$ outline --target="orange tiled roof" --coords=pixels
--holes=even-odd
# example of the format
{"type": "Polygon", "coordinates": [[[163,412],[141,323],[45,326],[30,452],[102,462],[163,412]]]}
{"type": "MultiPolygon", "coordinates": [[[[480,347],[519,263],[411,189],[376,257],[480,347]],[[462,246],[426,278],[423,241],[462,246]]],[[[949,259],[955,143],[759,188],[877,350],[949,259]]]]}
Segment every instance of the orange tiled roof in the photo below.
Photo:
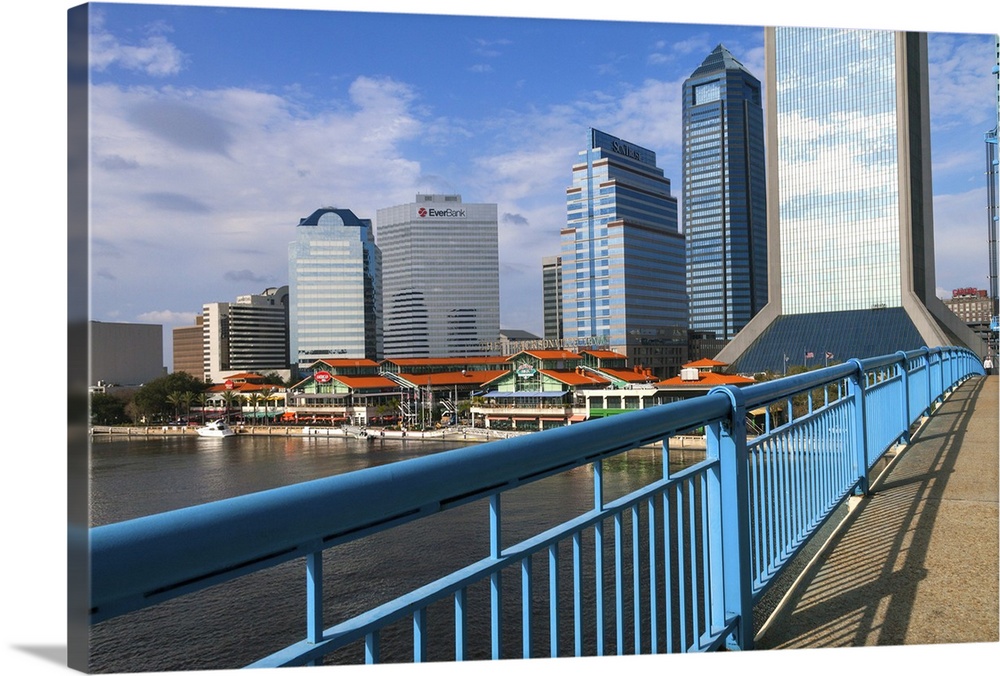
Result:
{"type": "Polygon", "coordinates": [[[334,375],[334,379],[353,389],[369,389],[373,388],[388,389],[393,389],[397,387],[395,383],[387,378],[380,376],[340,376],[334,375]]]}
{"type": "Polygon", "coordinates": [[[744,385],[756,382],[751,378],[735,375],[730,375],[712,372],[698,372],[698,380],[683,380],[678,376],[656,383],[657,386],[665,387],[684,386],[696,386],[737,385],[744,385]]]}
{"type": "Polygon", "coordinates": [[[472,357],[453,357],[431,358],[394,358],[384,359],[382,363],[390,363],[402,366],[458,365],[467,364],[496,364],[505,363],[509,357],[503,356],[476,356],[472,357]]]}
{"type": "Polygon", "coordinates": [[[379,364],[373,360],[361,358],[352,359],[346,358],[341,359],[324,359],[318,360],[311,365],[314,366],[317,364],[324,364],[331,367],[348,367],[361,366],[377,368],[379,364]]]}
{"type": "Polygon", "coordinates": [[[456,371],[428,374],[421,374],[399,373],[398,376],[418,386],[424,386],[429,385],[436,386],[463,384],[480,385],[511,373],[509,369],[502,370],[471,370],[464,373],[456,371]]]}
{"type": "Polygon", "coordinates": [[[697,368],[720,367],[728,366],[727,363],[705,358],[682,365],[682,368],[697,368]]]}
{"type": "Polygon", "coordinates": [[[627,382],[652,382],[653,378],[646,374],[627,369],[616,369],[602,368],[601,371],[627,382]]]}
{"type": "Polygon", "coordinates": [[[542,373],[561,382],[571,386],[605,386],[609,384],[609,381],[593,374],[582,374],[574,370],[569,371],[565,370],[541,370],[542,373]]]}
{"type": "Polygon", "coordinates": [[[285,389],[279,386],[259,383],[234,383],[230,389],[223,383],[210,385],[205,392],[214,393],[230,390],[236,393],[244,393],[272,389],[276,391],[285,389]]]}

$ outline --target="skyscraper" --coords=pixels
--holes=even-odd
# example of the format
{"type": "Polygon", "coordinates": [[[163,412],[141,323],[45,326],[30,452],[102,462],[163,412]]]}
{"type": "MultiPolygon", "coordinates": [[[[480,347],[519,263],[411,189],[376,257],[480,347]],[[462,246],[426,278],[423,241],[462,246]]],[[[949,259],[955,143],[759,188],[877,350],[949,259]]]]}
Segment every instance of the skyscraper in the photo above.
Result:
{"type": "Polygon", "coordinates": [[[686,283],[689,306],[689,324],[692,331],[713,333],[721,345],[732,339],[767,302],[767,275],[764,136],[761,83],[720,43],[683,84],[683,222],[686,247],[686,283]]]}
{"type": "Polygon", "coordinates": [[[678,231],[677,200],[670,193],[670,182],[656,164],[655,152],[595,129],[589,129],[589,147],[580,153],[582,160],[573,166],[572,186],[567,189],[567,225],[561,232],[563,303],[563,337],[569,344],[603,346],[622,352],[632,363],[647,366],[658,376],[674,375],[687,356],[687,304],[684,283],[684,238],[678,231]]]}
{"type": "Polygon", "coordinates": [[[300,220],[296,230],[296,239],[289,244],[289,326],[290,360],[293,368],[305,368],[319,359],[350,358],[380,359],[382,355],[381,254],[375,242],[370,219],[361,219],[348,209],[325,207],[300,220]]]}
{"type": "Polygon", "coordinates": [[[926,34],[876,30],[843,30],[808,28],[770,28],[765,31],[767,104],[769,303],[717,357],[743,372],[782,370],[787,363],[812,365],[811,360],[861,358],[924,346],[966,345],[980,352],[982,344],[935,295],[926,34]]]}
{"type": "Polygon", "coordinates": [[[418,194],[413,203],[379,209],[376,216],[378,243],[384,254],[383,279],[385,356],[393,358],[446,357],[486,354],[486,345],[498,343],[500,335],[500,303],[497,204],[463,203],[460,195],[440,195],[418,194]]]}
{"type": "Polygon", "coordinates": [[[542,258],[543,304],[543,319],[544,339],[549,340],[561,340],[563,336],[562,327],[562,283],[561,260],[560,256],[548,256],[542,258]]]}
{"type": "Polygon", "coordinates": [[[289,349],[288,333],[289,301],[289,288],[285,286],[266,289],[263,293],[238,296],[235,303],[217,302],[204,304],[201,320],[202,330],[202,372],[197,375],[209,382],[220,383],[230,375],[241,372],[252,372],[263,374],[274,372],[287,378],[289,349]]]}

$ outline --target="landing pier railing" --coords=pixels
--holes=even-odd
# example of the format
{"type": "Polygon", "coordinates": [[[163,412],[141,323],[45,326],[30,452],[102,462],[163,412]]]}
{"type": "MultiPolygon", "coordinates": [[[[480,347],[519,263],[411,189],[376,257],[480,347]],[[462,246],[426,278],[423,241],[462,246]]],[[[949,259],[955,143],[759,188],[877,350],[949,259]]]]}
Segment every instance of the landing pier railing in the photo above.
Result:
{"type": "Polygon", "coordinates": [[[301,561],[306,573],[302,596],[305,636],[247,666],[259,667],[322,664],[325,657],[342,650],[360,650],[358,661],[379,663],[388,626],[411,625],[412,661],[429,660],[429,641],[439,642],[445,624],[449,659],[704,651],[753,648],[752,608],[813,534],[850,495],[867,492],[869,471],[888,450],[909,440],[910,429],[959,383],[984,371],[976,354],[957,348],[923,349],[841,364],[743,388],[717,388],[697,398],[538,433],[488,443],[90,529],[92,624],[108,620],[290,561],[301,561]],[[328,557],[340,547],[453,508],[481,504],[486,546],[482,558],[390,600],[332,622],[339,584],[328,557]],[[513,490],[584,467],[593,474],[590,508],[535,532],[516,522],[523,514],[503,511],[513,490]],[[644,486],[619,498],[607,495],[603,479],[605,462],[627,451],[655,444],[662,450],[662,473],[644,486]],[[669,463],[671,437],[704,428],[707,448],[703,461],[671,474],[669,463]],[[748,410],[766,410],[761,433],[748,439],[748,410]],[[566,631],[572,634],[572,650],[561,649],[566,631]],[[485,586],[484,600],[469,590],[485,586]]]}

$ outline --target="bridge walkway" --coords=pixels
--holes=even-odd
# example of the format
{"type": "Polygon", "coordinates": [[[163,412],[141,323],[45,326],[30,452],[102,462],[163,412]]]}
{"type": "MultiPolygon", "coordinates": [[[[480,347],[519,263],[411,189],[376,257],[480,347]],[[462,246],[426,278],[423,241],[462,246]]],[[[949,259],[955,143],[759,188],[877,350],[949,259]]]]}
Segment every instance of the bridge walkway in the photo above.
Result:
{"type": "Polygon", "coordinates": [[[756,649],[770,649],[998,642],[998,588],[1000,549],[998,542],[998,376],[971,378],[950,395],[873,483],[871,496],[856,501],[851,511],[805,568],[756,638],[756,649]]]}

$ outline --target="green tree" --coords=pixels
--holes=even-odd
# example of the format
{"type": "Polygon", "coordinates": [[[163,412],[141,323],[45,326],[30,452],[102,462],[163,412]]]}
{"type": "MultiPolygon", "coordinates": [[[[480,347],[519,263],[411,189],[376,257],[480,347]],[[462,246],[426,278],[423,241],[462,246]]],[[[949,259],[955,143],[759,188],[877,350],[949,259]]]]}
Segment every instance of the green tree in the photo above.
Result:
{"type": "Polygon", "coordinates": [[[175,419],[179,418],[180,414],[179,412],[183,405],[183,393],[175,391],[168,394],[166,398],[167,402],[173,407],[173,418],[175,419]]]}
{"type": "Polygon", "coordinates": [[[139,414],[148,420],[153,421],[167,417],[175,407],[168,399],[170,393],[179,393],[190,391],[196,394],[205,391],[207,384],[185,372],[175,372],[150,381],[142,386],[135,394],[133,401],[139,414]]]}
{"type": "Polygon", "coordinates": [[[200,408],[200,416],[202,425],[205,425],[205,409],[207,405],[209,397],[208,393],[203,391],[199,393],[194,394],[192,403],[197,403],[200,408]]]}
{"type": "Polygon", "coordinates": [[[127,400],[121,397],[101,392],[95,392],[90,395],[90,407],[91,423],[98,425],[114,425],[128,422],[126,411],[127,400]]]}
{"type": "Polygon", "coordinates": [[[276,371],[271,371],[262,375],[263,383],[270,385],[276,385],[274,386],[284,387],[288,385],[282,377],[276,371]]]}
{"type": "Polygon", "coordinates": [[[226,390],[220,395],[223,401],[225,410],[224,417],[228,418],[231,409],[240,398],[239,394],[231,390],[226,390]]]}
{"type": "Polygon", "coordinates": [[[181,396],[181,403],[184,408],[185,418],[189,420],[190,418],[191,406],[197,395],[189,390],[183,392],[181,396]]]}

